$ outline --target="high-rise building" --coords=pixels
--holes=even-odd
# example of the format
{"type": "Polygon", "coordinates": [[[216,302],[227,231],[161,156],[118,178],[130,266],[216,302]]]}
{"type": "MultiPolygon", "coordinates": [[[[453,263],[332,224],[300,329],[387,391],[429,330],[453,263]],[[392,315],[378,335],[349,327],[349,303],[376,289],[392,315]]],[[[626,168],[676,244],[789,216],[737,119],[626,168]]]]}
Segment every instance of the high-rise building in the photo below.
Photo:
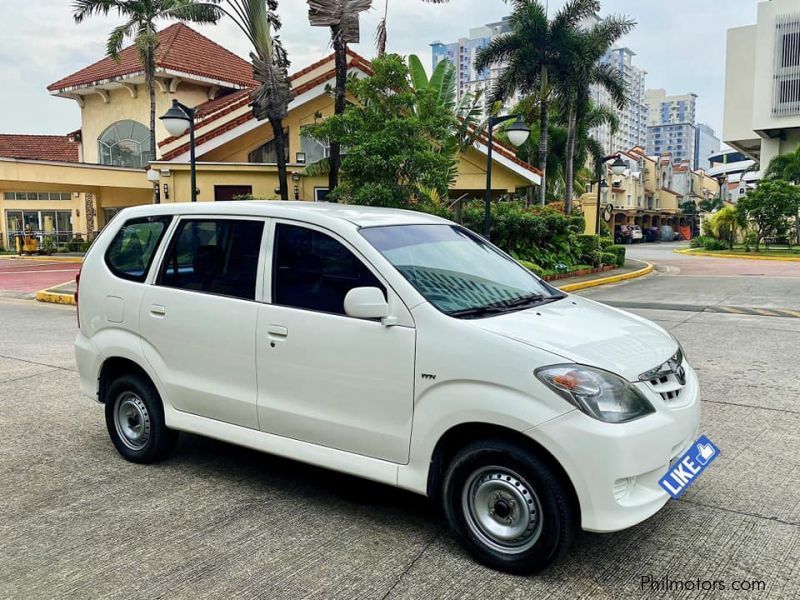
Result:
{"type": "MultiPolygon", "coordinates": [[[[470,30],[469,37],[461,38],[456,42],[446,43],[435,41],[430,44],[432,51],[432,65],[434,69],[441,60],[446,60],[455,66],[457,75],[457,92],[459,100],[466,93],[476,94],[481,92],[484,99],[491,94],[494,86],[506,65],[500,64],[493,65],[486,69],[478,71],[474,66],[478,52],[489,44],[493,39],[510,31],[508,21],[510,17],[504,17],[501,21],[490,23],[470,30]]],[[[509,106],[518,100],[518,95],[508,101],[509,106]]],[[[484,102],[484,114],[488,105],[484,102]]]]}
{"type": "Polygon", "coordinates": [[[639,146],[644,147],[647,141],[647,106],[645,100],[645,85],[646,71],[634,65],[632,60],[635,54],[629,47],[611,48],[601,59],[599,63],[611,66],[620,76],[624,83],[628,104],[623,110],[618,109],[605,89],[598,85],[592,85],[592,99],[596,105],[612,108],[616,113],[619,123],[618,131],[612,136],[610,127],[606,124],[596,128],[591,133],[602,146],[607,154],[639,146]]]}
{"type": "Polygon", "coordinates": [[[695,121],[696,117],[696,105],[697,95],[692,93],[682,95],[668,96],[665,90],[661,89],[646,90],[646,101],[648,108],[647,147],[648,154],[659,156],[669,154],[674,162],[688,160],[692,170],[697,166],[695,162],[696,142],[697,133],[695,121]]]}
{"type": "Polygon", "coordinates": [[[711,166],[710,157],[720,151],[721,143],[713,128],[706,124],[698,123],[696,127],[695,154],[695,168],[699,168],[707,171],[711,166]]]}

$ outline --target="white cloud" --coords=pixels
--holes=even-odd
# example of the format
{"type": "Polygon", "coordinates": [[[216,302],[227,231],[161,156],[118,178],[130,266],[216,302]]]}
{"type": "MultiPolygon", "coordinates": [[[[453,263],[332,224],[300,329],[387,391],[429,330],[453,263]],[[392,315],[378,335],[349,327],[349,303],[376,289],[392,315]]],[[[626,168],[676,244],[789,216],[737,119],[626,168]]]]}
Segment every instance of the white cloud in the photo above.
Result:
{"type": "MultiPolygon", "coordinates": [[[[3,0],[4,18],[0,24],[0,85],[4,91],[0,116],[0,132],[56,133],[69,131],[79,126],[79,111],[73,102],[47,96],[46,85],[102,57],[108,32],[119,20],[113,17],[92,19],[78,26],[72,20],[70,3],[64,0],[3,0]]],[[[725,39],[727,28],[755,23],[756,0],[603,0],[603,14],[624,13],[638,20],[638,28],[622,42],[636,52],[635,63],[648,71],[647,87],[664,87],[670,93],[696,92],[699,97],[699,120],[710,123],[718,132],[721,128],[724,80],[725,39]]],[[[389,50],[404,54],[417,53],[427,65],[430,60],[429,43],[434,40],[451,41],[468,35],[469,29],[500,18],[509,13],[509,6],[501,0],[453,0],[448,4],[428,4],[418,0],[389,0],[389,50]]],[[[329,50],[327,30],[308,26],[306,0],[280,0],[279,11],[284,24],[281,34],[295,70],[316,60],[329,50]]],[[[219,26],[202,28],[204,34],[246,58],[248,43],[231,22],[224,20],[219,26]]],[[[373,9],[363,15],[361,20],[362,40],[354,49],[368,57],[374,55],[374,31],[384,11],[384,0],[375,0],[373,9]]],[[[565,0],[550,0],[551,13],[561,7],[565,0]]]]}

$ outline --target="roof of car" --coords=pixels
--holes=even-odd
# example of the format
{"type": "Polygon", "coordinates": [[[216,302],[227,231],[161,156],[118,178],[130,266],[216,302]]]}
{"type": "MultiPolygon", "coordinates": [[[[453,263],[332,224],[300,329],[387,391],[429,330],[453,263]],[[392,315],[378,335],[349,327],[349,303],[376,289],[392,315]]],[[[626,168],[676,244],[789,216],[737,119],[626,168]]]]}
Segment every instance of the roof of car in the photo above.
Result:
{"type": "Polygon", "coordinates": [[[192,215],[223,215],[258,216],[293,219],[320,223],[331,220],[348,222],[358,227],[421,224],[447,224],[451,221],[429,214],[415,211],[377,207],[348,205],[324,202],[292,201],[233,201],[223,202],[174,203],[133,207],[125,210],[125,217],[145,216],[169,214],[192,215]]]}

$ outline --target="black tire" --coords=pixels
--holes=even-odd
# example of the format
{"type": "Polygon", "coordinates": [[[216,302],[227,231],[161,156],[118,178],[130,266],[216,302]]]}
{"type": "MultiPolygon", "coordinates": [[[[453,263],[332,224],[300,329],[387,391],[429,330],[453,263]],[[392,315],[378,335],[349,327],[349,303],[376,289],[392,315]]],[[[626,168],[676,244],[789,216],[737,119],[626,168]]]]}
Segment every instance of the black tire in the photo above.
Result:
{"type": "Polygon", "coordinates": [[[108,386],[104,400],[106,425],[112,442],[122,457],[131,462],[145,464],[157,462],[167,457],[174,449],[179,433],[166,427],[161,399],[157,391],[151,382],[140,375],[130,374],[118,378],[108,386]],[[118,424],[117,414],[121,415],[118,424]],[[129,415],[127,419],[122,415],[129,415]]]}
{"type": "Polygon", "coordinates": [[[489,567],[516,574],[530,574],[540,571],[565,555],[574,540],[578,527],[578,511],[569,487],[549,465],[532,451],[503,440],[485,440],[468,445],[455,456],[448,467],[444,480],[442,498],[444,510],[450,527],[459,541],[475,558],[489,567]],[[496,520],[504,498],[502,488],[493,486],[507,486],[514,511],[506,517],[527,526],[522,535],[506,545],[492,539],[480,523],[473,506],[484,505],[477,498],[489,499],[490,515],[483,518],[496,520]],[[528,505],[536,509],[526,509],[531,518],[513,516],[521,511],[513,500],[515,492],[521,498],[528,498],[528,505]],[[539,514],[534,525],[533,514],[539,514]]]}

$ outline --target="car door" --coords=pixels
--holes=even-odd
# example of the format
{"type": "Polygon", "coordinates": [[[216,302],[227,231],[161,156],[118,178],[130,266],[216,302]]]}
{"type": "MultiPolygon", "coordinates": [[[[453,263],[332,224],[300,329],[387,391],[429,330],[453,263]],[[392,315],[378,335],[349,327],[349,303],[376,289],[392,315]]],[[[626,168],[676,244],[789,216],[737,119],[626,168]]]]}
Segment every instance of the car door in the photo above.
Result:
{"type": "Polygon", "coordinates": [[[171,403],[177,410],[258,430],[255,357],[256,325],[262,284],[265,219],[225,218],[215,216],[183,218],[177,223],[153,285],[148,286],[141,305],[140,326],[145,356],[157,371],[171,403]]]}
{"type": "Polygon", "coordinates": [[[343,300],[348,291],[356,287],[378,287],[388,294],[393,310],[406,311],[407,323],[414,323],[397,296],[344,240],[327,231],[305,224],[275,221],[267,289],[270,303],[260,305],[257,329],[258,408],[261,431],[398,463],[407,463],[413,409],[415,344],[415,329],[409,326],[388,326],[379,321],[351,318],[344,313],[343,300]]]}

